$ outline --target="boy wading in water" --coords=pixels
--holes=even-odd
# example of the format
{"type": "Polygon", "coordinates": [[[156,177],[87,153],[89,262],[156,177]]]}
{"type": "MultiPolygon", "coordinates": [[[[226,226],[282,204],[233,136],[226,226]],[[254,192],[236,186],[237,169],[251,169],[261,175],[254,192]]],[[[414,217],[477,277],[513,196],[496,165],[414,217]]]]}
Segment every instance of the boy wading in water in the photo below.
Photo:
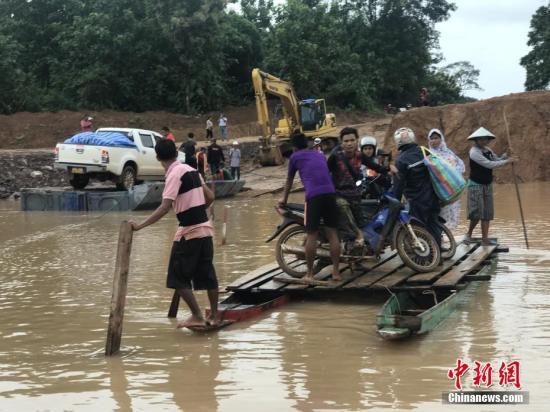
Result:
{"type": "Polygon", "coordinates": [[[290,138],[295,151],[290,158],[288,168],[288,175],[283,194],[280,204],[286,204],[295,175],[298,170],[305,190],[305,227],[307,234],[305,249],[307,268],[306,279],[313,279],[313,265],[315,259],[320,222],[322,217],[325,228],[325,232],[330,245],[330,255],[333,266],[332,275],[333,280],[341,280],[339,268],[340,245],[336,228],[338,223],[338,210],[336,204],[335,191],[324,155],[315,149],[308,149],[308,141],[304,134],[296,133],[290,138]]]}
{"type": "Polygon", "coordinates": [[[214,325],[218,323],[217,309],[218,299],[218,283],[213,262],[213,228],[207,216],[207,207],[214,201],[214,194],[206,185],[199,172],[187,165],[177,161],[177,151],[174,142],[169,140],[160,140],[155,147],[157,158],[165,169],[165,188],[163,192],[161,205],[142,223],[130,222],[134,230],[138,231],[160,220],[172,208],[176,214],[179,223],[179,227],[175,235],[168,267],[167,282],[167,287],[175,289],[191,310],[191,316],[183,322],[179,323],[177,327],[202,326],[206,324],[214,325]],[[211,311],[209,319],[205,320],[191,288],[195,290],[207,290],[211,311]]]}
{"type": "Polygon", "coordinates": [[[468,137],[468,140],[472,140],[476,143],[470,150],[469,154],[470,168],[470,176],[468,184],[468,193],[467,200],[468,218],[470,221],[468,232],[464,239],[465,244],[472,242],[472,237],[473,231],[481,219],[482,241],[482,245],[491,245],[496,243],[489,239],[489,228],[490,222],[494,217],[493,193],[492,189],[493,173],[493,169],[501,167],[518,159],[515,157],[507,158],[506,155],[499,157],[488,147],[489,142],[496,137],[485,128],[481,127],[468,137]]]}

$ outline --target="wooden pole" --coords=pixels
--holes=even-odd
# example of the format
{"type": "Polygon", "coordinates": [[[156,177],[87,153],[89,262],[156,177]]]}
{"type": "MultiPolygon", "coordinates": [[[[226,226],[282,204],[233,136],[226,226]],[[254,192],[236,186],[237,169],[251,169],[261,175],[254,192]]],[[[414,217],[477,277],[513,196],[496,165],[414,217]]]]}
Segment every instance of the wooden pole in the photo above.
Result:
{"type": "MultiPolygon", "coordinates": [[[[210,218],[212,221],[213,222],[215,221],[214,202],[210,205],[210,218]]],[[[215,188],[214,177],[213,175],[210,187],[211,190],[214,194],[215,196],[215,188]]]]}
{"type": "Polygon", "coordinates": [[[117,353],[120,348],[124,311],[126,297],[131,248],[132,244],[133,230],[131,226],[127,221],[122,221],[120,228],[113,284],[113,289],[106,344],[105,349],[105,355],[110,356],[117,353]]]}
{"type": "Polygon", "coordinates": [[[180,296],[177,291],[175,289],[172,299],[170,307],[168,313],[168,317],[171,318],[176,318],[177,316],[178,311],[179,307],[180,296]]]}
{"type": "MultiPolygon", "coordinates": [[[[512,171],[514,182],[516,194],[518,202],[523,231],[526,248],[529,249],[529,245],[528,241],[527,230],[523,212],[522,204],[520,194],[519,188],[517,180],[517,176],[515,170],[514,163],[512,163],[512,171]]],[[[503,115],[507,136],[508,142],[508,146],[511,154],[513,153],[508,123],[505,111],[503,109],[503,115]]]]}
{"type": "Polygon", "coordinates": [[[227,225],[228,215],[229,205],[224,205],[223,218],[222,230],[222,234],[221,245],[225,245],[226,243],[227,229],[227,225]]]}

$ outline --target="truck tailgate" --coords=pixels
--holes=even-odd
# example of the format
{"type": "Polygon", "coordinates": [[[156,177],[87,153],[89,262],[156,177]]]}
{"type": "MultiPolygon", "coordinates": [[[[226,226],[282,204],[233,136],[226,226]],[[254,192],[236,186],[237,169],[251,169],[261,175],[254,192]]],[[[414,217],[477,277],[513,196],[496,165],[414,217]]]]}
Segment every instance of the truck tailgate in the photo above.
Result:
{"type": "Polygon", "coordinates": [[[100,146],[83,145],[73,144],[57,144],[58,154],[58,163],[64,163],[78,165],[101,165],[101,153],[102,147],[100,146]]]}

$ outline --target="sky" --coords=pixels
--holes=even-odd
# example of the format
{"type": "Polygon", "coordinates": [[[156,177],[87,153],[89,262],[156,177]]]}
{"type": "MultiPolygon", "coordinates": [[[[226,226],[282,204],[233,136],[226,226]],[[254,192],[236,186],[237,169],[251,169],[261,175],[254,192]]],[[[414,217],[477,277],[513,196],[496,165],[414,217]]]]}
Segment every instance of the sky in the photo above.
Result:
{"type": "Polygon", "coordinates": [[[548,0],[454,0],[458,10],[454,11],[448,20],[435,26],[440,33],[440,47],[445,60],[444,64],[465,60],[469,61],[480,71],[479,84],[483,91],[465,91],[466,95],[481,99],[524,91],[525,71],[518,61],[530,50],[527,43],[531,17],[538,8],[548,4],[548,0]]]}

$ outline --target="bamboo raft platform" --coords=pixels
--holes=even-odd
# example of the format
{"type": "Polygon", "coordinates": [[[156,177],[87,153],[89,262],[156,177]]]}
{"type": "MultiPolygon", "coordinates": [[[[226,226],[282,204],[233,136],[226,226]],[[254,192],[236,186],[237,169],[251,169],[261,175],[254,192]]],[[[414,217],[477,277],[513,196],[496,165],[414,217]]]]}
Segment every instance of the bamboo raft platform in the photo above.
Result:
{"type": "MultiPolygon", "coordinates": [[[[274,293],[288,295],[320,292],[333,295],[348,292],[361,292],[392,291],[440,289],[461,289],[467,281],[476,280],[475,275],[480,269],[489,264],[493,255],[500,252],[507,252],[508,248],[497,245],[491,246],[482,246],[478,243],[466,244],[460,243],[457,247],[456,253],[451,259],[444,261],[443,265],[436,271],[427,273],[418,273],[405,266],[395,251],[384,254],[379,261],[365,261],[360,265],[356,265],[353,269],[346,264],[340,264],[342,281],[331,281],[331,267],[327,266],[314,276],[314,280],[308,280],[293,278],[282,271],[276,263],[267,264],[234,281],[226,287],[227,291],[242,295],[258,293],[274,293]]],[[[487,274],[482,278],[487,281],[487,274]]]]}

